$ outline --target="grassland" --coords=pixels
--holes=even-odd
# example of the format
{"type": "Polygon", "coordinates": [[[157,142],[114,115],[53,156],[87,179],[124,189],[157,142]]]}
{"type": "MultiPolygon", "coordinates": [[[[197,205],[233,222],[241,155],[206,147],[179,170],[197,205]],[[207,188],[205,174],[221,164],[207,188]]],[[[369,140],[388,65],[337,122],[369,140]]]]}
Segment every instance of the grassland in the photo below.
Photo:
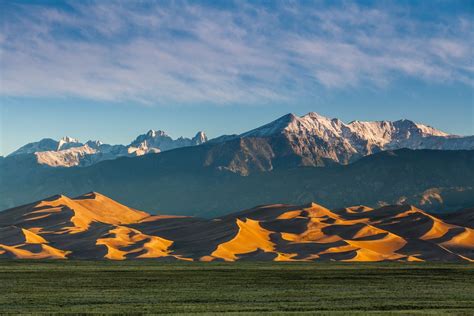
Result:
{"type": "Polygon", "coordinates": [[[153,261],[133,261],[121,262],[99,261],[6,261],[0,261],[0,313],[145,313],[236,313],[255,314],[272,313],[321,314],[338,313],[342,315],[379,313],[404,314],[447,314],[474,315],[474,265],[466,264],[387,263],[369,264],[319,263],[256,263],[252,262],[230,263],[160,263],[153,261]]]}

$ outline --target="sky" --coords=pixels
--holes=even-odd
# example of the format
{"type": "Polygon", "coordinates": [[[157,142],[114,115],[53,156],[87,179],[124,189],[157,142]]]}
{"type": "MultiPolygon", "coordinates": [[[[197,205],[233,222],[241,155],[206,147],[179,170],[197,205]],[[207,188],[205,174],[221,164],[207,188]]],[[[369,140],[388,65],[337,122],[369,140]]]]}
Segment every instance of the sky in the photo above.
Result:
{"type": "Polygon", "coordinates": [[[48,137],[57,139],[66,135],[85,141],[91,139],[113,144],[128,144],[138,135],[150,129],[163,130],[174,137],[182,136],[191,137],[201,130],[210,137],[244,132],[291,112],[300,115],[313,111],[348,122],[355,120],[394,120],[405,118],[436,127],[447,132],[462,135],[474,135],[474,66],[473,62],[474,32],[474,1],[469,1],[143,1],[17,1],[0,0],[0,155],[5,155],[26,143],[48,137]]]}

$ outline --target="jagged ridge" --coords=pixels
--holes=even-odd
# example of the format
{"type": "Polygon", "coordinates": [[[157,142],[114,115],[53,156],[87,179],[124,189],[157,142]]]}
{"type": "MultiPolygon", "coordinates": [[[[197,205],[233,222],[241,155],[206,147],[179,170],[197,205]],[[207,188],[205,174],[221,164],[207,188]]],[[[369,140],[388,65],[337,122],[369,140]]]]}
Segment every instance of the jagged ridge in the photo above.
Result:
{"type": "Polygon", "coordinates": [[[289,114],[263,126],[242,134],[238,137],[271,138],[285,138],[292,152],[302,157],[302,165],[322,165],[325,158],[332,161],[345,164],[371,154],[385,150],[392,150],[404,148],[413,149],[428,149],[451,150],[474,149],[474,137],[463,137],[446,133],[429,126],[415,123],[409,120],[363,122],[365,121],[354,121],[347,124],[336,118],[331,119],[313,112],[311,112],[301,117],[289,114]]]}
{"type": "Polygon", "coordinates": [[[207,142],[207,137],[203,132],[199,132],[192,139],[180,137],[175,140],[162,131],[149,130],[146,134],[140,135],[132,142],[128,146],[120,145],[113,145],[105,144],[100,141],[89,141],[82,143],[75,139],[67,136],[62,138],[58,141],[51,139],[43,139],[37,142],[27,144],[12,153],[6,157],[14,158],[21,155],[34,155],[39,164],[54,167],[88,166],[104,160],[110,160],[125,156],[131,157],[160,152],[182,147],[198,145],[207,142]]]}

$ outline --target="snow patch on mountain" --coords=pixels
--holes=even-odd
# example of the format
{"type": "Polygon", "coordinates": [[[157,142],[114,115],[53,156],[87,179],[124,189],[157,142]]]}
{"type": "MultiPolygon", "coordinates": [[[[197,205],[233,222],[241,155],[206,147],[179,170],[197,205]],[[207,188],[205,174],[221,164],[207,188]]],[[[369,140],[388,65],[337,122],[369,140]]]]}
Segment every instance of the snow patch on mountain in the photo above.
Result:
{"type": "Polygon", "coordinates": [[[48,165],[54,167],[69,167],[81,165],[81,163],[86,156],[96,154],[97,150],[90,147],[87,144],[82,146],[65,149],[57,151],[46,151],[38,152],[34,153],[37,158],[38,163],[48,165]]]}
{"type": "Polygon", "coordinates": [[[63,150],[70,148],[79,147],[83,145],[76,139],[68,136],[65,136],[59,140],[56,151],[63,150]]]}

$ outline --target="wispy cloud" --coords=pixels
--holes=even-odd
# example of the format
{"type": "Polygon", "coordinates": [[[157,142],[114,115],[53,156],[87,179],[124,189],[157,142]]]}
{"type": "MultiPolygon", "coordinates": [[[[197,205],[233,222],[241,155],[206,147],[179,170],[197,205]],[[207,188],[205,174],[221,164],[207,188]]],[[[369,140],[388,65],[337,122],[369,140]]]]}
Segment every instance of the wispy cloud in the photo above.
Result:
{"type": "Polygon", "coordinates": [[[367,8],[352,4],[330,5],[305,5],[289,2],[276,3],[272,8],[238,1],[227,8],[217,8],[195,2],[151,2],[138,3],[127,2],[72,2],[63,7],[33,6],[18,4],[8,6],[0,38],[1,79],[0,92],[6,96],[72,96],[111,101],[133,101],[148,104],[185,103],[258,103],[288,99],[320,89],[342,89],[364,85],[379,87],[390,85],[401,77],[410,77],[429,82],[473,84],[472,49],[473,39],[471,18],[458,14],[451,15],[448,20],[419,19],[415,16],[408,16],[408,8],[367,8]]]}

